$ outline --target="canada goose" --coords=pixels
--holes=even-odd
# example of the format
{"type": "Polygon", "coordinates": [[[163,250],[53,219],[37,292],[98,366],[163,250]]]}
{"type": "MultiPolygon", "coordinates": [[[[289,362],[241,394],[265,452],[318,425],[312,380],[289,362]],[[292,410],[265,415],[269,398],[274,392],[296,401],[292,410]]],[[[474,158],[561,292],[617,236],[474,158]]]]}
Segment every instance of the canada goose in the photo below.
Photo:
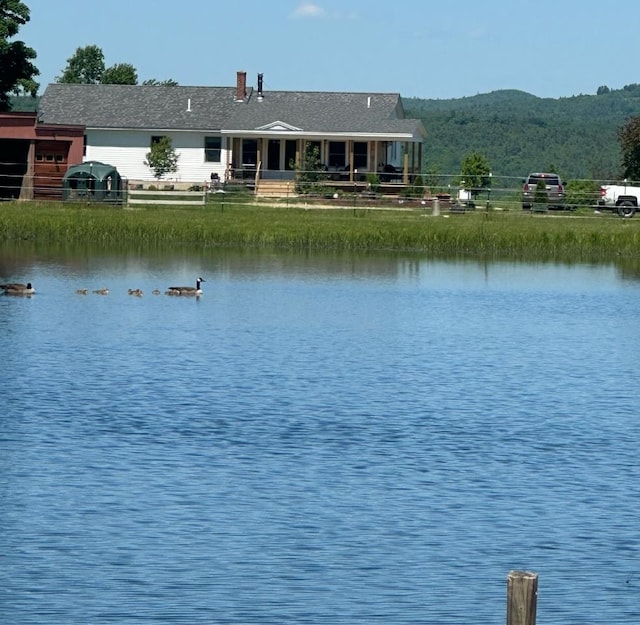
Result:
{"type": "Polygon", "coordinates": [[[196,281],[196,287],[188,286],[170,286],[166,292],[167,295],[179,295],[183,296],[196,295],[202,295],[201,283],[205,281],[201,276],[196,281]]]}
{"type": "Polygon", "coordinates": [[[160,295],[160,290],[156,288],[152,292],[153,295],[160,295]]]}
{"type": "Polygon", "coordinates": [[[107,288],[103,288],[94,290],[93,291],[94,294],[104,295],[108,295],[109,293],[109,289],[107,288]]]}
{"type": "Polygon", "coordinates": [[[84,288],[82,289],[78,289],[76,290],[76,294],[82,295],[86,295],[88,293],[88,289],[84,288]]]}
{"type": "Polygon", "coordinates": [[[129,295],[133,295],[139,297],[143,296],[143,292],[142,290],[138,288],[139,289],[128,289],[128,293],[129,295]]]}
{"type": "Polygon", "coordinates": [[[26,284],[18,283],[9,283],[0,285],[0,289],[7,295],[31,295],[35,293],[35,290],[30,282],[26,284]]]}

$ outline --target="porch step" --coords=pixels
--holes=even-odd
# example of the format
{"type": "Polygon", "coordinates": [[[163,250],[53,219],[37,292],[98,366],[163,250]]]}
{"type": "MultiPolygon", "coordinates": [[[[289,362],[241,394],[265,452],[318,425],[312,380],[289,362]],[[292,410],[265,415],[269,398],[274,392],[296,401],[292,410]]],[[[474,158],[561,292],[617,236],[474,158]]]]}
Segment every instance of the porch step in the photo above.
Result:
{"type": "Polygon", "coordinates": [[[290,180],[267,180],[261,179],[256,190],[256,195],[260,197],[283,197],[295,195],[295,182],[290,180]]]}

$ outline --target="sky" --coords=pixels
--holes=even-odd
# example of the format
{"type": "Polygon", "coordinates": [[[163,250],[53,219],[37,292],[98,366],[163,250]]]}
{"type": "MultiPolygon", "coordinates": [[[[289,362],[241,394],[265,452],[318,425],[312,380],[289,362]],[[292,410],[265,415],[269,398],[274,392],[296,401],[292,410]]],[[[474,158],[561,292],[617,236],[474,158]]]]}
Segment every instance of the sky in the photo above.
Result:
{"type": "Polygon", "coordinates": [[[185,86],[235,86],[237,71],[246,71],[248,86],[256,86],[258,72],[264,75],[264,90],[296,91],[393,92],[405,98],[445,99],[459,98],[506,89],[518,89],[546,99],[596,93],[601,84],[615,90],[640,80],[637,46],[640,30],[640,2],[636,0],[612,0],[608,3],[594,0],[443,0],[197,0],[109,0],[101,3],[82,0],[22,0],[30,10],[31,18],[16,36],[37,52],[40,93],[61,74],[77,48],[95,44],[103,50],[106,67],[125,62],[135,66],[139,81],[172,79],[185,86]]]}

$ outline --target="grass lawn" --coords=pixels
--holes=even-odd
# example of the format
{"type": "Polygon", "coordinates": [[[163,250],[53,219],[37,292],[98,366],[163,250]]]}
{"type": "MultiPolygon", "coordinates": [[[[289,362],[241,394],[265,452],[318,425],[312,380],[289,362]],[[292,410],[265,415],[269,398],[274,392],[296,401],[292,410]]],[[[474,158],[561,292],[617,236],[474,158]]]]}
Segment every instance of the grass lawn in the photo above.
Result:
{"type": "Polygon", "coordinates": [[[439,216],[432,216],[430,208],[412,207],[408,209],[343,205],[329,209],[290,203],[286,205],[235,203],[230,199],[222,203],[183,207],[155,206],[132,210],[100,205],[63,204],[58,202],[0,202],[0,242],[21,240],[112,245],[181,244],[208,246],[254,246],[297,249],[418,251],[442,255],[501,256],[574,260],[628,258],[640,257],[640,217],[625,219],[609,214],[596,214],[590,209],[568,213],[556,212],[537,214],[515,208],[504,210],[482,209],[455,215],[443,210],[439,216]]]}

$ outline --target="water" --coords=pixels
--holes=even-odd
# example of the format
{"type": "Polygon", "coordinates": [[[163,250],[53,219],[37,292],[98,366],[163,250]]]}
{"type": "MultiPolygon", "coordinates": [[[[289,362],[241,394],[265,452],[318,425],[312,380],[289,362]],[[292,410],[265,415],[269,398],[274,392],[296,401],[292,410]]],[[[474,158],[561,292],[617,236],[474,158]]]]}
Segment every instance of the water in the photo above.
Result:
{"type": "Polygon", "coordinates": [[[2,278],[32,280],[39,292],[32,298],[0,297],[0,346],[4,404],[0,418],[0,622],[7,625],[163,624],[491,624],[505,621],[508,570],[525,569],[539,573],[538,622],[565,625],[580,623],[637,624],[640,620],[640,488],[637,362],[640,351],[640,279],[610,266],[448,262],[419,257],[315,255],[220,251],[107,254],[88,250],[17,250],[0,255],[2,278]],[[200,273],[207,280],[201,299],[152,296],[151,291],[177,282],[192,284],[200,273]],[[107,286],[110,295],[75,295],[75,289],[107,286]],[[143,288],[143,298],[127,296],[127,288],[143,288]]]}

